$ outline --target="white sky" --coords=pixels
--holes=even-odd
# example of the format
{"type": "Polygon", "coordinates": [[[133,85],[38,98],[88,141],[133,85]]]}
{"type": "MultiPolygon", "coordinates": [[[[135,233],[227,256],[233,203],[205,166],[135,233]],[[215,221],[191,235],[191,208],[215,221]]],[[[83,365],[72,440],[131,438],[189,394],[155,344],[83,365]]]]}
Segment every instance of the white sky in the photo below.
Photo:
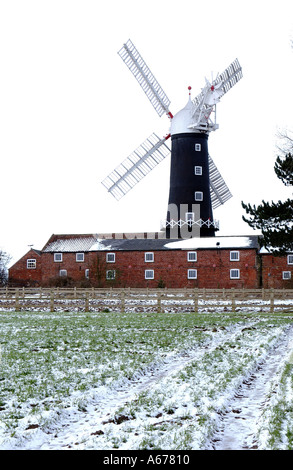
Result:
{"type": "Polygon", "coordinates": [[[218,130],[209,136],[209,152],[234,196],[227,203],[214,211],[214,218],[220,221],[219,235],[246,235],[254,232],[242,220],[243,211],[240,201],[255,203],[291,197],[292,190],[283,186],[274,173],[278,129],[292,129],[293,75],[293,0],[198,1],[194,0],[103,1],[97,0],[0,0],[0,101],[1,215],[0,247],[12,255],[14,262],[28,251],[30,243],[40,250],[53,233],[85,233],[158,230],[167,210],[170,158],[166,159],[118,203],[99,182],[153,132],[163,137],[170,130],[167,116],[159,118],[141,89],[117,53],[130,37],[171,101],[170,109],[174,115],[187,103],[188,85],[192,86],[193,97],[199,93],[205,78],[222,71],[237,57],[243,69],[243,79],[223,97],[217,108],[218,130]]]}

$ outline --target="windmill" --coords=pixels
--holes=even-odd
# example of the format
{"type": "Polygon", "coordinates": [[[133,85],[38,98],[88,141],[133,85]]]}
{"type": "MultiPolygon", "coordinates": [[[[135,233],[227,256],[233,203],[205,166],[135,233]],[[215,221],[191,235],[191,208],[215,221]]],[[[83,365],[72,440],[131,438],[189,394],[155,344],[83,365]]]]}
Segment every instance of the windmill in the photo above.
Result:
{"type": "Polygon", "coordinates": [[[189,230],[195,225],[200,227],[200,236],[214,236],[219,224],[213,218],[213,210],[224,203],[232,196],[220,173],[208,152],[208,139],[210,131],[215,131],[219,127],[216,121],[216,106],[224,94],[228,92],[242,77],[242,70],[237,59],[211,82],[207,80],[199,95],[191,100],[191,87],[189,87],[189,98],[185,107],[173,116],[169,108],[170,101],[132,42],[128,40],[118,52],[120,56],[140,85],[159,116],[166,114],[171,122],[169,134],[162,138],[153,133],[101,182],[106,188],[118,201],[120,199],[171,153],[170,183],[167,216],[164,224],[167,238],[173,228],[177,226],[179,239],[182,228],[187,226],[189,230]],[[171,138],[171,150],[166,143],[171,138]]]}

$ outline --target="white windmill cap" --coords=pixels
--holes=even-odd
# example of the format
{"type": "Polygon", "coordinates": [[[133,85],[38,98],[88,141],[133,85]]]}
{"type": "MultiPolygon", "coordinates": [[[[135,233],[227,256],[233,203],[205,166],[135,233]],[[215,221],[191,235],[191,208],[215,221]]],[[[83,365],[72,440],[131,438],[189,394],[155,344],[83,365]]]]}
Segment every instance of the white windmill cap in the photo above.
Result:
{"type": "Polygon", "coordinates": [[[188,87],[189,91],[189,99],[187,103],[183,109],[176,113],[171,121],[171,126],[170,131],[171,135],[185,133],[195,133],[194,129],[188,127],[193,124],[194,120],[192,116],[194,110],[194,106],[191,100],[190,91],[192,87],[188,87]]]}

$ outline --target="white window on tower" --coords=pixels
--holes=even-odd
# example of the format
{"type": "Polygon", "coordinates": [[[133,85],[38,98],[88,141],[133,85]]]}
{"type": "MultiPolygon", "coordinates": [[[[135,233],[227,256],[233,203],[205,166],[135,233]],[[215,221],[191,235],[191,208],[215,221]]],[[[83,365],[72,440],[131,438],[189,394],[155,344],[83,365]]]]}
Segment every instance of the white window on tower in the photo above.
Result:
{"type": "Polygon", "coordinates": [[[185,221],[188,222],[194,222],[194,212],[189,212],[185,213],[185,221]]]}
{"type": "Polygon", "coordinates": [[[195,145],[195,151],[201,151],[201,144],[197,143],[195,145]]]}
{"type": "Polygon", "coordinates": [[[288,265],[292,265],[293,263],[293,254],[291,254],[287,256],[287,263],[288,265]]]}
{"type": "Polygon", "coordinates": [[[195,194],[195,201],[203,201],[203,192],[199,191],[196,191],[195,194]]]}
{"type": "Polygon", "coordinates": [[[195,166],[194,168],[194,172],[196,176],[198,176],[202,175],[202,166],[195,166]]]}

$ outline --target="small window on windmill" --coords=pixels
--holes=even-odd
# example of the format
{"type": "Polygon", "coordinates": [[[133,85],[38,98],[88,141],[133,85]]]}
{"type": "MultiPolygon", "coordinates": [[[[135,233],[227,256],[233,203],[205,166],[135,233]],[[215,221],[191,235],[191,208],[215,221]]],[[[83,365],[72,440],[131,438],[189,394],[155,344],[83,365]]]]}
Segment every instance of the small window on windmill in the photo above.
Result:
{"type": "Polygon", "coordinates": [[[203,201],[203,192],[197,191],[195,193],[195,201],[203,201]]]}
{"type": "Polygon", "coordinates": [[[187,223],[191,223],[194,222],[194,212],[186,212],[185,216],[185,220],[187,223]]]}
{"type": "Polygon", "coordinates": [[[201,151],[201,144],[197,143],[195,145],[195,151],[201,151]]]}
{"type": "Polygon", "coordinates": [[[196,166],[195,165],[194,170],[196,176],[201,176],[202,174],[202,166],[196,166]]]}

